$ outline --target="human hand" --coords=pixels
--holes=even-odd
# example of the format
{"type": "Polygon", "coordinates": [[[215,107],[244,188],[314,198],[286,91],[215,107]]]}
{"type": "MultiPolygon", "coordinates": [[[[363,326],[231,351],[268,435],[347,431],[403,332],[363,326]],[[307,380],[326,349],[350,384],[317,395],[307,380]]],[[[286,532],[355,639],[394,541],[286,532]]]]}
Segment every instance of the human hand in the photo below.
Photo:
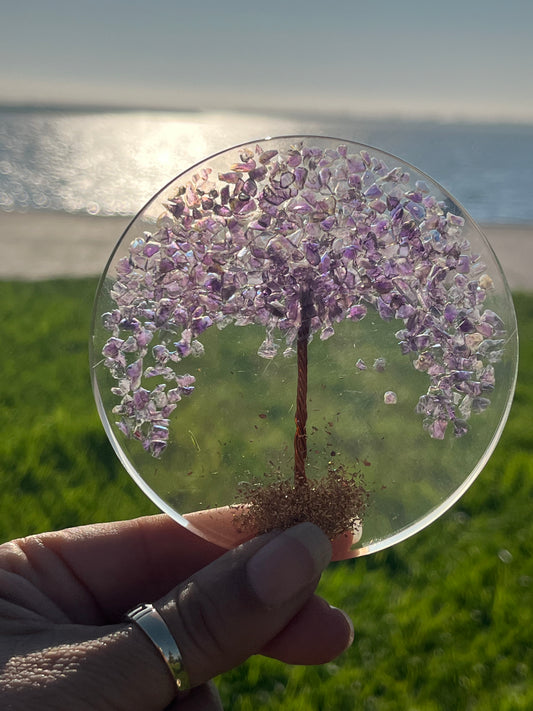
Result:
{"type": "Polygon", "coordinates": [[[294,664],[319,664],[337,657],[351,642],[354,634],[348,617],[314,594],[320,575],[332,556],[330,542],[313,524],[301,524],[283,533],[263,535],[227,552],[181,527],[164,514],[123,522],[93,525],[29,537],[0,545],[0,706],[11,711],[102,711],[112,708],[116,711],[210,710],[222,708],[211,679],[258,652],[294,664]],[[138,604],[153,601],[178,644],[192,689],[176,697],[176,686],[159,651],[135,623],[123,620],[126,612],[138,604]]]}

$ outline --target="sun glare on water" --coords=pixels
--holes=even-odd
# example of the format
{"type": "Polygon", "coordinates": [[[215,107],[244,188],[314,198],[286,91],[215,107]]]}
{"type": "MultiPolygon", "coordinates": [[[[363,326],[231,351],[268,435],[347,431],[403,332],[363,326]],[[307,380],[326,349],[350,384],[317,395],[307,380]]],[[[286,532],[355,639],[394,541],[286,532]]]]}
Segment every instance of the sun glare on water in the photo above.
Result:
{"type": "Polygon", "coordinates": [[[139,112],[36,113],[22,122],[16,115],[9,116],[5,127],[0,126],[0,148],[6,140],[9,144],[9,156],[0,163],[0,210],[58,210],[72,213],[83,212],[95,215],[134,215],[154,193],[182,171],[216,152],[243,141],[259,139],[273,132],[280,134],[294,133],[297,124],[289,119],[273,119],[264,116],[207,112],[173,113],[139,112]]]}

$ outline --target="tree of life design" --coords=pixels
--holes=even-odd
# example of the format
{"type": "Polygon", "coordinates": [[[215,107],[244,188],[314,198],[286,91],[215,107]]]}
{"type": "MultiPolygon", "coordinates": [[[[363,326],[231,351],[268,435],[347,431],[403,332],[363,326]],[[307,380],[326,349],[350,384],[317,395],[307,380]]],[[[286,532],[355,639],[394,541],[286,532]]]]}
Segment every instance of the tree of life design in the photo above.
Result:
{"type": "MultiPolygon", "coordinates": [[[[137,236],[117,266],[110,292],[114,307],[102,316],[109,335],[103,347],[104,364],[115,381],[112,389],[116,427],[157,459],[165,457],[172,414],[184,397],[193,397],[197,378],[182,370],[189,356],[203,352],[202,334],[208,329],[260,324],[265,334],[257,352],[262,359],[278,358],[281,344],[284,357],[295,358],[296,384],[293,481],[256,482],[240,492],[243,503],[235,509],[238,523],[261,531],[303,520],[314,520],[332,536],[359,526],[370,495],[357,471],[347,464],[331,466],[321,479],[310,481],[306,471],[309,342],[315,336],[324,341],[334,336],[336,325],[344,321],[360,322],[370,311],[386,322],[396,320],[402,325],[395,334],[400,352],[411,357],[415,368],[426,375],[427,387],[414,405],[430,438],[465,437],[471,415],[488,409],[495,382],[494,364],[502,357],[505,332],[503,320],[483,303],[493,284],[481,260],[462,235],[464,219],[433,193],[424,180],[413,180],[405,165],[387,165],[382,156],[338,142],[326,147],[310,138],[279,144],[266,141],[236,149],[225,169],[214,171],[208,162],[177,184],[153,230],[137,236]]],[[[385,394],[394,403],[395,393],[385,394]]]]}

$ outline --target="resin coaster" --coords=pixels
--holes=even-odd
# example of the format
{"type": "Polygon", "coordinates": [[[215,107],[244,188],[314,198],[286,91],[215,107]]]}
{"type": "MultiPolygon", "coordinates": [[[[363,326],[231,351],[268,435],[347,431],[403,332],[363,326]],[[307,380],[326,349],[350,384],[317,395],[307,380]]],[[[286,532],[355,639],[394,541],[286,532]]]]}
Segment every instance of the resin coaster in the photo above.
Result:
{"type": "Polygon", "coordinates": [[[268,139],[232,148],[209,158],[175,178],[142,209],[117,244],[100,283],[95,304],[91,354],[93,384],[98,409],[110,441],[128,472],[151,500],[182,525],[227,548],[260,533],[310,519],[333,539],[336,559],[366,554],[403,540],[435,520],[461,496],[483,468],[498,441],[510,409],[517,371],[517,330],[511,295],[494,253],[469,215],[442,187],[403,160],[369,147],[338,139],[301,136],[268,139]]]}

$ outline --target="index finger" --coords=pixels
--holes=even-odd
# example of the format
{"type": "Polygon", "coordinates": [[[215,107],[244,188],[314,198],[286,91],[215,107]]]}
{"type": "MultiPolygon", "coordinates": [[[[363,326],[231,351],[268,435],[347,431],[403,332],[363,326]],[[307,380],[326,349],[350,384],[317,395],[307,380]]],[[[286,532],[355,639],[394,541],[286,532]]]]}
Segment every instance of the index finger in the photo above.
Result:
{"type": "Polygon", "coordinates": [[[45,533],[19,540],[12,546],[6,545],[3,554],[4,567],[28,579],[58,605],[73,620],[85,623],[103,623],[115,620],[140,601],[157,599],[179,583],[220,556],[225,549],[198,536],[166,515],[162,514],[124,521],[88,525],[56,532],[45,533]],[[72,594],[73,579],[94,601],[93,611],[80,610],[79,597],[72,594]],[[95,609],[100,611],[101,619],[94,619],[95,609]]]}

